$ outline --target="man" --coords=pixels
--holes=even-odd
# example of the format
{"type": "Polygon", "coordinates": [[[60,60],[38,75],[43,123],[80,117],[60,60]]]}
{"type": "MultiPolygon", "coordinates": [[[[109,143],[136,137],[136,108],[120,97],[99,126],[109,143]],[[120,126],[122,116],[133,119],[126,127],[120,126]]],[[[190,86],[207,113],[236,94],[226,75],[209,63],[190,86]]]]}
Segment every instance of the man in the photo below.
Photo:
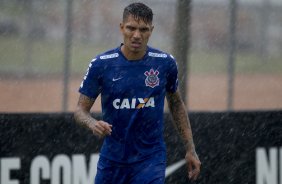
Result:
{"type": "Polygon", "coordinates": [[[195,151],[190,124],[183,102],[177,90],[177,66],[174,58],[170,55],[148,46],[148,41],[154,28],[152,24],[153,18],[152,10],[143,3],[133,3],[124,8],[123,20],[120,24],[120,30],[124,39],[122,45],[116,48],[99,55],[91,61],[90,65],[79,90],[80,96],[75,114],[75,118],[78,123],[90,129],[96,136],[105,138],[100,153],[100,158],[98,164],[97,174],[95,180],[95,184],[150,184],[164,184],[166,161],[166,154],[165,145],[163,139],[163,120],[164,98],[166,96],[173,119],[179,132],[185,143],[186,153],[185,158],[187,162],[189,171],[189,178],[194,180],[198,177],[200,170],[200,162],[195,151]],[[101,93],[102,112],[103,120],[97,120],[90,116],[90,110],[97,97],[101,93]]]}

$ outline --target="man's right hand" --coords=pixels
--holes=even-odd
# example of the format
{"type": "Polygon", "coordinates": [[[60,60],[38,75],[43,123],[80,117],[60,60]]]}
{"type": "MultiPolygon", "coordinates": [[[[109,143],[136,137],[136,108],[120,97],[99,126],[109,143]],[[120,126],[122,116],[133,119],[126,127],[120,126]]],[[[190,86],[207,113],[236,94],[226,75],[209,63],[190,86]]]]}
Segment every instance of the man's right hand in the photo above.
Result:
{"type": "Polygon", "coordinates": [[[111,125],[108,123],[104,121],[100,120],[98,121],[92,121],[89,125],[89,129],[92,130],[93,134],[100,138],[104,138],[103,137],[111,135],[112,131],[112,125],[111,125]]]}
{"type": "Polygon", "coordinates": [[[95,98],[91,98],[86,96],[82,94],[80,94],[76,110],[74,113],[74,117],[77,123],[81,124],[81,125],[90,129],[93,133],[95,135],[100,138],[104,137],[105,136],[111,135],[112,131],[112,125],[104,121],[100,120],[96,120],[91,116],[90,111],[90,110],[93,105],[95,101],[95,98]]]}

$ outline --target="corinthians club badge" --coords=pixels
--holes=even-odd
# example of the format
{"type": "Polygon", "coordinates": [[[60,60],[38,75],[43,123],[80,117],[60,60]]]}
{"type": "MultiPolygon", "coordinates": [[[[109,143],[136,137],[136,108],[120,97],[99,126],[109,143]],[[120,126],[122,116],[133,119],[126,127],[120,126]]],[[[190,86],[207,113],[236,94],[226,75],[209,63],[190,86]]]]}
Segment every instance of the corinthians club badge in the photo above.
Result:
{"type": "Polygon", "coordinates": [[[145,82],[146,86],[148,86],[152,88],[157,87],[155,86],[159,86],[159,80],[158,76],[159,72],[158,70],[153,71],[155,70],[151,69],[149,70],[151,71],[147,71],[143,74],[146,76],[145,82]]]}

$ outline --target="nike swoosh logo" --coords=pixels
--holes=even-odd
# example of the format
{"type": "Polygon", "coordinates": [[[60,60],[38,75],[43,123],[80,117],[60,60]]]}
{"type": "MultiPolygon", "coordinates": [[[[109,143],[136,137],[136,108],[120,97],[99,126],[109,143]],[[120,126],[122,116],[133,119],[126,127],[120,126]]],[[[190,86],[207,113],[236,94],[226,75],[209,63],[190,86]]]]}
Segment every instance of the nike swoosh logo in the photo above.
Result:
{"type": "Polygon", "coordinates": [[[112,81],[114,82],[119,80],[123,78],[124,77],[120,77],[118,78],[113,78],[112,81]]]}
{"type": "Polygon", "coordinates": [[[186,163],[187,162],[183,159],[184,160],[181,160],[167,167],[165,173],[165,178],[166,178],[172,174],[186,163]]]}

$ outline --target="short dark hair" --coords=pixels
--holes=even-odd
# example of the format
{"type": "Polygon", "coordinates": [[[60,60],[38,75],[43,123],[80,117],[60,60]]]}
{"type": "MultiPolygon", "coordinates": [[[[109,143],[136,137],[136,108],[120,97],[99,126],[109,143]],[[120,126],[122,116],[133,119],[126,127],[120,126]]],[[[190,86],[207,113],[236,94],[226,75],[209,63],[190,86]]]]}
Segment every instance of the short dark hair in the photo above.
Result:
{"type": "Polygon", "coordinates": [[[150,8],[146,5],[140,2],[136,2],[138,3],[133,3],[124,8],[123,17],[123,21],[127,21],[126,20],[131,14],[135,19],[140,20],[140,19],[143,20],[146,24],[151,23],[152,23],[153,19],[153,12],[151,8],[150,8]]]}

